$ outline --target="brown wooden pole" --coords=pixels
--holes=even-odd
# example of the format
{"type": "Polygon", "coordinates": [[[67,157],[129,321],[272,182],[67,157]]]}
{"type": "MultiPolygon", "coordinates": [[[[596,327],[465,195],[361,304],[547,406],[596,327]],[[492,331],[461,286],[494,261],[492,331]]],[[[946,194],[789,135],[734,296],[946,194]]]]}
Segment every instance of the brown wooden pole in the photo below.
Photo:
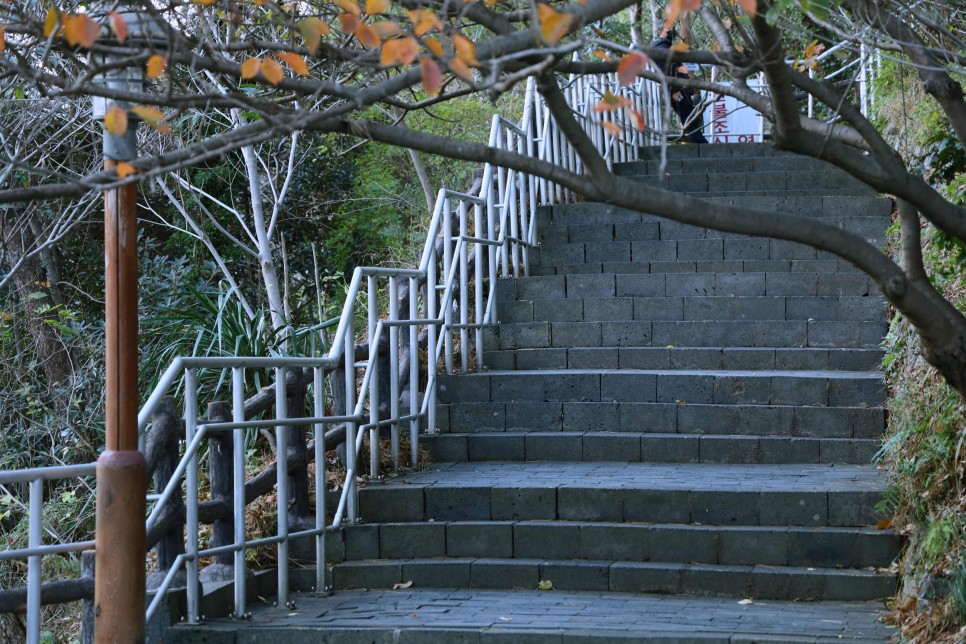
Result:
{"type": "MultiPolygon", "coordinates": [[[[145,530],[146,464],[143,454],[138,449],[137,407],[138,403],[137,210],[137,187],[133,184],[105,192],[106,374],[106,448],[97,462],[97,510],[95,582],[95,642],[144,642],[145,594],[145,530]]],[[[104,166],[109,169],[115,166],[115,162],[107,160],[104,166]]]]}

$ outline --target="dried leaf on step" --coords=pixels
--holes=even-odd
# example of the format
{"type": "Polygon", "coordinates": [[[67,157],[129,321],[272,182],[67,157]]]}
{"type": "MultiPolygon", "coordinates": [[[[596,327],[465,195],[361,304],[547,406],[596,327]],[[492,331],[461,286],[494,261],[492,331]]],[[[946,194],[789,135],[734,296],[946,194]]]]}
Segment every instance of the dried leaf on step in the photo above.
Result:
{"type": "Polygon", "coordinates": [[[393,587],[394,590],[401,589],[407,589],[413,586],[413,581],[412,580],[408,581],[394,584],[393,587]]]}

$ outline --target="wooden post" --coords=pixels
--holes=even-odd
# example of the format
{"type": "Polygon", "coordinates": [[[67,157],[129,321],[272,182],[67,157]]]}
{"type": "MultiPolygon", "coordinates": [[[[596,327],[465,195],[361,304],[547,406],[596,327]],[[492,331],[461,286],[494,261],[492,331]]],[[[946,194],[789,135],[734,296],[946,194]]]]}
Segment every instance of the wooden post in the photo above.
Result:
{"type": "MultiPolygon", "coordinates": [[[[231,432],[212,432],[209,436],[209,444],[207,464],[212,501],[230,508],[233,501],[233,469],[232,465],[233,445],[231,432]]],[[[217,581],[233,579],[234,569],[232,552],[214,555],[214,563],[203,570],[200,577],[204,581],[217,581]]],[[[223,518],[216,519],[212,525],[211,547],[215,547],[232,544],[234,540],[234,515],[230,512],[223,518]]],[[[232,421],[232,409],[229,402],[211,402],[208,407],[208,420],[213,423],[232,421]]]]}
{"type": "MultiPolygon", "coordinates": [[[[137,243],[137,193],[135,184],[105,191],[106,444],[106,449],[98,459],[97,472],[95,607],[95,638],[97,642],[142,642],[144,638],[145,616],[145,555],[146,461],[138,446],[138,354],[137,243]]],[[[116,161],[105,160],[105,168],[116,167],[116,161]]]]}
{"type": "MultiPolygon", "coordinates": [[[[152,428],[148,438],[147,452],[154,468],[153,479],[156,493],[161,493],[170,481],[179,460],[178,444],[182,431],[182,421],[177,411],[176,403],[174,397],[164,397],[152,415],[152,428]]],[[[165,517],[172,515],[170,530],[157,542],[157,556],[158,572],[151,575],[147,582],[147,588],[152,589],[159,586],[179,555],[184,553],[184,541],[185,507],[181,494],[175,494],[169,501],[161,521],[165,523],[165,517]]],[[[184,574],[182,570],[180,576],[183,586],[184,574]]]]}

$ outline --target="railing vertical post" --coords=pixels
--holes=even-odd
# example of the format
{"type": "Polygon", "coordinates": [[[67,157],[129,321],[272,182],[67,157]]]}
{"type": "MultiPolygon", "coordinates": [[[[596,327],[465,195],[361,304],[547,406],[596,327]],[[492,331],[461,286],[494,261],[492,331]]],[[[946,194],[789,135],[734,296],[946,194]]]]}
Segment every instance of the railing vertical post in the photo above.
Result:
{"type": "MultiPolygon", "coordinates": [[[[417,325],[413,324],[408,327],[409,331],[409,415],[414,416],[418,412],[419,379],[419,344],[418,339],[419,329],[417,325]]],[[[413,417],[409,422],[410,436],[410,466],[415,467],[418,463],[418,440],[419,428],[418,419],[413,417]]],[[[419,292],[418,279],[414,277],[409,277],[409,319],[413,321],[418,319],[418,300],[419,292]]]]}
{"type": "MultiPolygon", "coordinates": [[[[468,265],[468,244],[461,240],[459,244],[459,295],[460,309],[459,313],[460,319],[460,358],[461,370],[465,373],[469,368],[469,331],[467,327],[469,320],[469,288],[468,265]]],[[[458,212],[459,220],[459,235],[464,238],[468,236],[467,202],[460,200],[458,212]]]]}
{"type": "MultiPolygon", "coordinates": [[[[328,585],[326,577],[327,566],[326,545],[326,534],[323,530],[327,524],[325,497],[326,493],[324,424],[319,422],[313,425],[315,476],[314,486],[315,490],[315,528],[318,533],[316,537],[316,591],[321,593],[328,591],[328,585]]],[[[322,367],[314,367],[313,372],[313,415],[317,418],[323,417],[325,413],[324,384],[324,371],[322,367]]]]}
{"type": "MultiPolygon", "coordinates": [[[[187,544],[186,548],[187,562],[187,620],[189,624],[197,624],[200,608],[199,585],[198,539],[199,531],[198,506],[199,482],[197,452],[190,454],[186,472],[186,488],[187,544]]],[[[197,377],[196,370],[192,368],[185,372],[185,406],[184,413],[186,440],[190,444],[197,430],[197,377]]]]}
{"type": "MultiPolygon", "coordinates": [[[[474,301],[475,305],[474,316],[474,321],[476,325],[474,337],[477,370],[483,370],[483,330],[480,325],[484,322],[483,303],[483,278],[484,274],[483,263],[483,244],[476,243],[474,250],[474,260],[475,278],[474,301]]],[[[474,236],[483,237],[482,220],[482,206],[477,203],[474,207],[474,236]]]]}
{"type": "MultiPolygon", "coordinates": [[[[506,238],[509,232],[506,230],[507,222],[508,206],[506,193],[507,189],[507,175],[508,171],[501,167],[496,168],[496,190],[497,208],[499,206],[500,236],[506,238]]],[[[509,246],[509,242],[507,240],[500,248],[500,258],[502,265],[502,277],[511,277],[509,265],[510,261],[509,246]]],[[[504,138],[497,136],[497,143],[501,148],[505,145],[504,138]]]]}
{"type": "MultiPolygon", "coordinates": [[[[399,359],[399,327],[391,325],[389,329],[389,368],[390,390],[390,416],[393,420],[390,429],[391,455],[394,472],[400,469],[400,448],[399,425],[398,421],[400,406],[399,359]]],[[[392,276],[388,280],[389,303],[388,320],[393,321],[398,321],[399,296],[398,291],[398,277],[392,276]]]]}
{"type": "MultiPolygon", "coordinates": [[[[449,280],[453,257],[453,231],[452,222],[453,214],[451,198],[446,197],[443,213],[443,252],[442,283],[446,284],[449,280]]],[[[444,356],[446,373],[453,373],[454,368],[453,359],[453,336],[451,328],[452,320],[452,301],[442,313],[444,318],[444,327],[442,331],[444,335],[444,356]]]]}
{"type": "MultiPolygon", "coordinates": [[[[344,386],[346,415],[355,414],[356,398],[356,376],[354,322],[355,310],[354,305],[349,312],[347,322],[347,329],[344,342],[344,352],[345,374],[344,386]]],[[[358,520],[358,487],[356,482],[358,459],[356,448],[357,424],[354,420],[346,423],[346,437],[345,446],[347,471],[354,473],[347,478],[346,486],[349,486],[347,504],[347,512],[350,523],[358,520]]]]}
{"type": "MultiPolygon", "coordinates": [[[[289,553],[288,532],[289,514],[288,510],[289,498],[288,458],[289,429],[287,425],[276,425],[277,522],[277,535],[280,539],[278,546],[278,583],[277,594],[279,607],[287,607],[289,603],[289,553]]],[[[275,371],[276,416],[277,420],[288,420],[286,381],[287,377],[287,367],[278,367],[275,371]]]]}
{"type": "MultiPolygon", "coordinates": [[[[428,263],[426,288],[424,298],[425,318],[429,320],[435,320],[437,316],[436,303],[436,290],[437,274],[435,257],[428,263]]],[[[437,339],[437,324],[430,322],[427,328],[427,380],[431,380],[437,369],[436,347],[437,339]]],[[[427,431],[432,432],[436,431],[435,387],[428,386],[425,395],[431,398],[427,405],[427,431]]]]}
{"type": "MultiPolygon", "coordinates": [[[[808,118],[814,118],[814,98],[813,94],[809,93],[807,100],[807,114],[808,118]]],[[[814,68],[809,67],[808,74],[809,78],[814,79],[814,68]]]]}
{"type": "MultiPolygon", "coordinates": [[[[27,638],[28,644],[39,644],[41,628],[41,555],[28,556],[27,595],[27,638]]],[[[43,506],[43,480],[39,478],[29,482],[29,512],[28,545],[31,549],[41,547],[43,506]]]]}
{"type": "Polygon", "coordinates": [[[368,367],[370,371],[369,390],[369,402],[370,420],[369,439],[370,477],[375,480],[379,475],[379,416],[380,398],[379,381],[380,377],[379,364],[379,344],[381,339],[377,333],[378,319],[377,278],[373,276],[368,276],[368,318],[369,360],[368,367]]]}
{"type": "MultiPolygon", "coordinates": [[[[232,431],[233,451],[232,502],[233,512],[237,520],[233,524],[233,537],[234,545],[239,548],[233,552],[234,576],[234,613],[238,619],[246,616],[246,589],[247,575],[244,544],[246,540],[245,519],[245,438],[246,430],[240,428],[232,431]]],[[[232,372],[232,420],[237,423],[245,421],[244,402],[244,367],[233,367],[232,372]]]]}

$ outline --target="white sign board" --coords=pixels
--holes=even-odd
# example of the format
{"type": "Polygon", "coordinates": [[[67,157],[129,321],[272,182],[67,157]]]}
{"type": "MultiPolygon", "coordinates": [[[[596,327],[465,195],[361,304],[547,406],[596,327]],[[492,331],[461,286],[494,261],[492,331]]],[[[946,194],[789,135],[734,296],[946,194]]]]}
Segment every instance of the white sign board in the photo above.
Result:
{"type": "MultiPolygon", "coordinates": [[[[717,99],[704,112],[705,135],[710,143],[741,143],[762,142],[762,119],[759,112],[739,102],[736,98],[729,96],[712,96],[717,99]]],[[[748,79],[748,88],[753,91],[758,91],[758,84],[757,79],[748,79]]]]}

